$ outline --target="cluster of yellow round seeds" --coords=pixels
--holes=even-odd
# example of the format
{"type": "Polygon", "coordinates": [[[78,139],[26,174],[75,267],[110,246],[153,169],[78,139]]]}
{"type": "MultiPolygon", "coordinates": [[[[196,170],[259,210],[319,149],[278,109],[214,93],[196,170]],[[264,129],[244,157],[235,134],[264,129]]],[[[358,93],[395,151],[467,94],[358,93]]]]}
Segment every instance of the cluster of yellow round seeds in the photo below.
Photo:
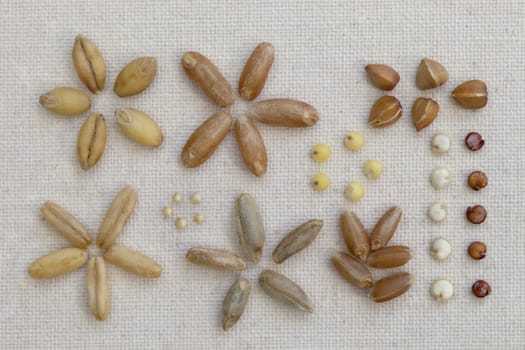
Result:
{"type": "MultiPolygon", "coordinates": [[[[177,216],[175,219],[175,227],[180,230],[182,230],[186,228],[188,224],[188,220],[182,216],[177,216]]],[[[197,192],[194,192],[189,199],[192,204],[197,205],[201,203],[203,199],[201,194],[197,192]]],[[[169,206],[165,206],[162,211],[164,218],[168,219],[173,216],[173,207],[169,206]]],[[[182,202],[183,198],[182,194],[177,192],[172,195],[172,204],[176,205],[182,202]]],[[[198,224],[204,223],[205,218],[203,214],[198,212],[193,215],[193,221],[198,224]]]]}

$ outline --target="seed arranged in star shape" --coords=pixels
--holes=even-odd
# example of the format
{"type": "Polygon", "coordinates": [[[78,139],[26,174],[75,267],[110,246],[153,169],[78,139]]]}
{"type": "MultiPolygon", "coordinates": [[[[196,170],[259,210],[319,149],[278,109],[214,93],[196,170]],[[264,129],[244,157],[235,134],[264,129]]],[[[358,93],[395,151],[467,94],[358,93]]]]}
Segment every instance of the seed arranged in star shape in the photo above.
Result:
{"type": "Polygon", "coordinates": [[[29,275],[36,279],[52,278],[78,269],[88,262],[87,274],[88,296],[90,308],[97,319],[104,320],[109,316],[110,307],[106,265],[106,261],[127,271],[143,277],[152,278],[159,278],[163,268],[152,259],[140,253],[123,246],[118,246],[114,244],[132,212],[137,202],[137,191],[131,187],[125,187],[117,195],[110,206],[100,227],[96,243],[98,247],[106,251],[103,256],[94,256],[89,259],[87,249],[93,240],[86,228],[69,212],[54,202],[47,202],[42,206],[41,211],[45,220],[67,239],[72,243],[74,247],[65,248],[52,252],[33,261],[28,268],[29,275]]]}
{"type": "MultiPolygon", "coordinates": [[[[73,46],[72,57],[75,68],[80,79],[92,93],[96,94],[104,89],[106,78],[106,66],[102,54],[94,43],[84,36],[78,35],[73,46]]],[[[106,123],[102,113],[91,113],[86,119],[79,131],[77,141],[77,156],[81,166],[84,170],[88,170],[98,162],[104,153],[106,144],[106,123]]],[[[114,84],[114,93],[120,97],[132,96],[141,93],[153,82],[157,72],[157,60],[153,57],[140,57],[128,63],[120,72],[114,84]]],[[[118,124],[124,134],[130,139],[147,147],[159,147],[163,141],[163,135],[157,124],[147,114],[132,108],[126,109],[117,109],[115,113],[118,124]]],[[[82,91],[71,87],[58,87],[40,96],[39,101],[43,107],[56,114],[63,116],[72,116],[81,114],[88,111],[91,107],[91,97],[82,91]]]]}
{"type": "MultiPolygon", "coordinates": [[[[247,193],[243,193],[237,198],[236,213],[236,219],[240,242],[245,253],[254,264],[258,263],[262,255],[265,241],[265,232],[258,205],[253,197],[247,193]]],[[[275,298],[289,303],[303,311],[312,313],[314,309],[313,303],[301,287],[284,275],[272,270],[263,270],[259,277],[259,283],[265,292],[275,298]]],[[[273,252],[272,257],[275,263],[280,264],[292,256],[309,246],[317,237],[323,227],[323,220],[309,220],[291,231],[282,239],[273,252]]],[[[195,247],[189,249],[186,255],[187,260],[195,264],[225,270],[240,271],[247,269],[247,264],[241,256],[226,250],[211,248],[195,247]]],[[[243,277],[238,277],[227,292],[222,305],[222,327],[226,332],[237,322],[242,315],[247,304],[252,287],[250,281],[243,277]]]]}
{"type": "MultiPolygon", "coordinates": [[[[194,131],[185,144],[181,156],[183,165],[190,168],[198,167],[209,159],[230,131],[232,124],[242,158],[249,171],[260,178],[267,172],[267,154],[264,141],[257,127],[256,122],[277,126],[293,127],[298,128],[311,126],[317,123],[319,116],[315,108],[305,102],[289,99],[271,99],[258,102],[252,105],[245,114],[234,121],[227,108],[233,104],[235,100],[232,88],[218,69],[208,58],[197,52],[190,51],[184,53],[181,60],[182,65],[187,75],[221,110],[208,118],[194,131]]],[[[274,47],[269,43],[263,42],[256,47],[247,62],[241,75],[238,87],[239,95],[246,100],[253,100],[259,95],[263,88],[274,60],[274,47]]]]}

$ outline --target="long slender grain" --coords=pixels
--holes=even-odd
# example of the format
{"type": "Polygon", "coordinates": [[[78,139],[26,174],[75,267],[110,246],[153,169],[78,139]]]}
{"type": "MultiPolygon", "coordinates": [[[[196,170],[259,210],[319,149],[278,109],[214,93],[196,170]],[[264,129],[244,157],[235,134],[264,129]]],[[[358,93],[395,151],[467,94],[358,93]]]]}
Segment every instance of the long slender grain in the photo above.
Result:
{"type": "Polygon", "coordinates": [[[402,209],[396,206],[387,210],[383,215],[378,221],[375,226],[372,232],[370,237],[371,247],[372,250],[376,250],[386,246],[386,245],[392,237],[396,230],[398,226],[401,219],[402,213],[402,209]]]}
{"type": "Polygon", "coordinates": [[[323,226],[323,220],[315,219],[314,220],[310,220],[302,224],[291,231],[283,238],[273,252],[272,255],[273,260],[279,265],[295,254],[306,248],[315,240],[323,226]]]}
{"type": "Polygon", "coordinates": [[[349,282],[355,286],[359,288],[370,288],[372,285],[372,276],[370,272],[366,266],[362,261],[355,257],[351,255],[339,252],[332,256],[332,261],[338,272],[349,282]]]}
{"type": "Polygon", "coordinates": [[[347,210],[341,214],[340,219],[342,232],[345,243],[348,248],[352,253],[363,261],[365,260],[370,250],[370,240],[367,232],[357,215],[353,212],[347,210]]]}
{"type": "Polygon", "coordinates": [[[246,269],[246,262],[239,256],[226,250],[209,248],[195,247],[190,249],[189,249],[186,255],[187,260],[192,263],[224,270],[242,270],[246,269]]]}
{"type": "Polygon", "coordinates": [[[229,330],[239,319],[243,314],[251,292],[251,285],[250,281],[240,276],[233,284],[228,291],[224,299],[222,306],[223,315],[222,320],[222,326],[224,331],[229,330]]]}
{"type": "Polygon", "coordinates": [[[260,275],[259,282],[267,294],[275,298],[288,302],[303,311],[313,313],[314,307],[312,302],[301,287],[287,277],[281,274],[271,270],[263,270],[260,275]]]}
{"type": "Polygon", "coordinates": [[[372,252],[368,256],[366,261],[367,265],[376,268],[392,268],[402,266],[409,262],[413,256],[413,251],[409,247],[403,246],[388,246],[390,247],[385,247],[372,252]]]}
{"type": "Polygon", "coordinates": [[[385,302],[393,299],[401,295],[410,289],[415,280],[415,276],[413,274],[405,272],[400,272],[386,277],[375,282],[369,294],[369,299],[375,302],[385,302]]]}
{"type": "Polygon", "coordinates": [[[243,193],[238,196],[236,207],[236,221],[241,245],[248,256],[254,263],[258,263],[262,254],[266,236],[264,227],[259,207],[254,197],[247,193],[243,193]]]}
{"type": "Polygon", "coordinates": [[[83,225],[70,213],[56,203],[49,201],[41,206],[41,212],[45,220],[67,239],[72,243],[75,247],[85,249],[91,244],[92,240],[91,236],[83,225]]]}

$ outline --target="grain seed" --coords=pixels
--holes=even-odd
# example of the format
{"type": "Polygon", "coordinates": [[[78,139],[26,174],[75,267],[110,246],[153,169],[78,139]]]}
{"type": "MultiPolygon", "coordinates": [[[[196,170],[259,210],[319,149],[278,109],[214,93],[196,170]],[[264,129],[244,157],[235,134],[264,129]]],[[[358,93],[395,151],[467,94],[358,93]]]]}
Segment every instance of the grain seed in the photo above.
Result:
{"type": "Polygon", "coordinates": [[[420,97],[414,101],[412,108],[412,119],[415,127],[418,132],[429,126],[433,122],[437,115],[440,109],[438,102],[432,99],[420,97]]]}
{"type": "Polygon", "coordinates": [[[163,141],[163,134],[159,127],[152,118],[143,112],[132,108],[126,109],[117,109],[115,113],[118,124],[123,133],[132,140],[147,147],[159,147],[163,141]]]}
{"type": "Polygon", "coordinates": [[[28,268],[28,272],[31,277],[37,279],[42,279],[55,277],[75,270],[83,266],[88,261],[88,254],[85,250],[77,248],[63,248],[65,249],[58,250],[41,257],[32,262],[28,268]]]}
{"type": "Polygon", "coordinates": [[[83,170],[87,170],[94,166],[101,158],[104,152],[106,144],[106,123],[102,114],[98,113],[91,113],[81,127],[78,134],[77,141],[77,157],[83,170]]]}
{"type": "Polygon", "coordinates": [[[81,114],[87,111],[91,106],[91,100],[89,96],[80,90],[68,87],[58,87],[40,96],[39,101],[42,106],[50,111],[62,116],[72,116],[81,114]]]}
{"type": "Polygon", "coordinates": [[[241,193],[237,199],[236,206],[236,222],[241,245],[252,262],[258,263],[262,254],[265,241],[265,231],[259,207],[253,196],[247,193],[241,193]]]}
{"type": "Polygon", "coordinates": [[[290,303],[303,311],[313,313],[314,308],[313,304],[302,288],[285,276],[272,270],[263,270],[260,275],[259,282],[267,294],[273,297],[290,303]]]}
{"type": "Polygon", "coordinates": [[[159,278],[162,272],[162,267],[152,259],[138,252],[123,246],[112,245],[106,252],[104,255],[104,259],[110,263],[120,267],[129,272],[147,278],[159,278]]]}
{"type": "Polygon", "coordinates": [[[87,276],[88,298],[90,309],[97,320],[104,320],[108,317],[110,309],[110,304],[108,283],[107,270],[104,259],[101,256],[91,257],[87,266],[87,276]]]}
{"type": "Polygon", "coordinates": [[[434,298],[438,301],[446,301],[450,299],[454,294],[454,288],[452,284],[449,280],[445,279],[440,279],[435,281],[434,281],[431,287],[431,293],[434,298]]]}
{"type": "Polygon", "coordinates": [[[402,107],[398,99],[392,96],[383,96],[376,101],[372,107],[370,112],[368,121],[369,125],[375,128],[381,128],[389,126],[395,123],[401,118],[402,114],[402,107]]]}
{"type": "Polygon", "coordinates": [[[377,250],[385,246],[392,237],[396,230],[398,226],[401,219],[402,213],[402,208],[395,206],[386,211],[376,224],[372,232],[370,237],[371,247],[372,250],[377,250]]]}
{"type": "Polygon", "coordinates": [[[250,107],[246,113],[246,116],[258,122],[274,126],[293,127],[299,128],[312,126],[318,122],[319,118],[318,112],[310,105],[301,101],[289,99],[270,99],[255,103],[250,107]]]}
{"type": "Polygon", "coordinates": [[[129,186],[122,189],[113,200],[101,224],[96,242],[98,247],[107,250],[112,245],[113,245],[119,235],[132,212],[137,202],[137,193],[135,189],[129,186]]]}
{"type": "Polygon", "coordinates": [[[219,107],[224,108],[233,104],[234,100],[234,96],[232,88],[218,69],[208,58],[197,52],[185,52],[182,57],[182,65],[189,78],[200,87],[203,92],[219,107]]]}
{"type": "Polygon", "coordinates": [[[248,302],[251,291],[251,285],[250,281],[240,276],[233,284],[228,291],[223,301],[222,306],[223,317],[222,318],[222,327],[224,331],[229,330],[239,319],[242,315],[248,302]]]}
{"type": "Polygon", "coordinates": [[[274,48],[270,43],[264,42],[258,45],[253,51],[244,68],[239,80],[238,89],[240,96],[247,100],[253,100],[258,96],[264,87],[268,74],[272,66],[274,59],[274,48]]]}
{"type": "Polygon", "coordinates": [[[242,270],[246,269],[246,262],[239,256],[226,250],[209,248],[196,247],[188,250],[186,256],[187,260],[194,264],[202,265],[224,270],[242,270]]]}
{"type": "Polygon", "coordinates": [[[445,67],[436,61],[424,58],[426,59],[422,59],[418,68],[416,76],[416,84],[419,89],[424,90],[432,89],[444,84],[448,79],[448,72],[445,67]]]}
{"type": "Polygon", "coordinates": [[[114,84],[114,92],[120,97],[125,97],[138,94],[145,90],[153,81],[157,72],[157,60],[153,57],[142,57],[134,60],[127,64],[120,72],[114,84]]]}
{"type": "Polygon", "coordinates": [[[106,66],[103,58],[100,52],[93,42],[84,36],[82,35],[78,35],[75,40],[72,52],[73,63],[80,79],[88,88],[93,94],[104,89],[106,77],[106,66]]]}
{"type": "Polygon", "coordinates": [[[385,91],[390,91],[394,89],[398,83],[400,79],[399,74],[391,67],[387,65],[381,64],[368,64],[365,68],[369,78],[373,85],[378,88],[385,91]]]}
{"type": "Polygon", "coordinates": [[[371,267],[383,269],[386,268],[393,268],[405,265],[407,263],[412,259],[413,255],[413,251],[409,247],[403,246],[389,246],[374,251],[369,254],[366,261],[367,265],[371,267]]]}
{"type": "Polygon", "coordinates": [[[405,272],[399,272],[401,273],[396,273],[381,279],[375,282],[369,294],[369,299],[375,302],[385,302],[393,299],[401,295],[410,289],[415,280],[415,276],[413,274],[405,272]]]}
{"type": "Polygon", "coordinates": [[[351,253],[363,261],[365,261],[370,249],[370,240],[367,232],[357,215],[353,212],[347,210],[341,214],[340,221],[343,237],[345,243],[351,253]]]}
{"type": "Polygon", "coordinates": [[[371,273],[363,262],[357,258],[349,254],[339,252],[332,256],[332,261],[338,272],[349,282],[355,286],[359,288],[371,288],[373,283],[371,273]]]}
{"type": "Polygon", "coordinates": [[[41,212],[45,220],[52,226],[76,247],[83,249],[87,248],[92,243],[92,239],[86,228],[69,212],[54,202],[48,201],[41,206],[41,212]]]}
{"type": "Polygon", "coordinates": [[[483,81],[479,80],[471,80],[466,82],[465,82],[456,87],[452,93],[453,98],[458,104],[464,108],[469,109],[479,109],[485,107],[488,101],[488,97],[487,86],[483,81]]]}
{"type": "Polygon", "coordinates": [[[204,163],[215,151],[219,145],[227,135],[230,130],[232,123],[232,116],[226,111],[221,111],[214,114],[204,121],[191,135],[183,148],[181,156],[183,165],[189,168],[194,168],[204,163]]]}
{"type": "Polygon", "coordinates": [[[297,227],[290,232],[282,239],[273,252],[272,255],[273,260],[278,264],[282,263],[290,257],[304,249],[308,246],[315,240],[323,226],[323,220],[315,219],[306,222],[297,227]]]}
{"type": "Polygon", "coordinates": [[[267,155],[264,141],[255,123],[250,119],[244,116],[237,118],[234,125],[235,135],[241,155],[250,172],[259,177],[263,176],[266,172],[267,168],[267,155]]]}

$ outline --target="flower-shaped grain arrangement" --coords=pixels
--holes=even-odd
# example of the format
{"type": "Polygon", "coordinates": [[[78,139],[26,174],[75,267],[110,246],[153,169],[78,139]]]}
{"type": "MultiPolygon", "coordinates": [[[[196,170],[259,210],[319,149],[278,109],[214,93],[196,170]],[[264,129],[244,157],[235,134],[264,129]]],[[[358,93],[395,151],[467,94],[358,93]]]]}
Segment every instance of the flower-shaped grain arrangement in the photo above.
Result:
{"type": "Polygon", "coordinates": [[[105,320],[109,315],[110,308],[108,278],[105,260],[127,271],[143,277],[152,278],[159,278],[163,269],[154,260],[140,253],[123,246],[114,245],[136,204],[137,200],[137,191],[131,187],[125,187],[120,191],[111,204],[99,229],[99,233],[96,242],[97,246],[105,251],[104,256],[94,256],[88,259],[88,248],[93,240],[85,227],[69,212],[54,202],[45,202],[41,209],[43,217],[75,247],[64,248],[48,254],[39,258],[29,265],[28,271],[30,276],[37,279],[52,278],[78,269],[88,262],[87,273],[88,301],[93,315],[99,320],[105,320]]]}
{"type": "MultiPolygon", "coordinates": [[[[214,153],[218,146],[230,131],[233,119],[227,108],[233,104],[235,99],[233,91],[230,85],[216,67],[208,58],[197,52],[185,52],[182,57],[182,64],[189,78],[196,83],[211,100],[222,109],[205,120],[190,136],[182,151],[182,161],[185,166],[191,168],[197,167],[202,164],[214,153]]],[[[319,119],[317,111],[310,105],[304,102],[290,99],[270,99],[255,103],[248,110],[245,115],[236,119],[234,125],[235,134],[241,155],[247,167],[254,175],[261,177],[266,173],[268,160],[264,141],[255,123],[258,122],[276,126],[295,127],[308,127],[314,125],[319,119]]],[[[263,88],[274,60],[274,47],[268,43],[261,43],[255,48],[247,62],[241,75],[238,86],[238,90],[241,97],[247,100],[253,100],[259,95],[263,88]]]]}
{"type": "MultiPolygon", "coordinates": [[[[258,263],[262,255],[265,241],[265,230],[259,208],[253,196],[247,193],[243,193],[237,198],[235,219],[241,245],[245,253],[254,264],[258,263]]],[[[259,277],[259,283],[267,294],[275,298],[289,303],[306,312],[313,312],[314,308],[313,303],[301,287],[284,275],[272,270],[263,270],[259,277]]],[[[275,263],[280,264],[312,243],[318,235],[323,225],[323,220],[314,219],[306,222],[289,232],[281,241],[272,253],[272,257],[275,263]]],[[[247,268],[247,264],[241,256],[225,250],[212,248],[195,247],[188,250],[186,257],[192,263],[224,270],[230,270],[239,271],[247,268]]],[[[239,319],[245,310],[252,288],[249,280],[243,277],[238,277],[226,294],[222,306],[222,327],[226,331],[232,327],[239,319]]]]}
{"type": "MultiPolygon", "coordinates": [[[[98,48],[86,37],[80,35],[75,38],[72,54],[73,63],[80,79],[93,94],[104,90],[106,78],[106,69],[105,62],[98,48]]],[[[81,166],[84,170],[88,170],[98,162],[104,153],[106,142],[106,123],[104,117],[101,113],[91,113],[81,127],[78,134],[77,143],[77,156],[81,166]]],[[[153,119],[143,112],[132,108],[115,110],[117,122],[125,135],[134,141],[148,147],[159,147],[163,141],[163,135],[160,129],[153,119]]],[[[120,98],[138,94],[145,90],[154,80],[157,70],[157,63],[155,57],[141,57],[132,61],[123,68],[116,79],[113,90],[120,98]]],[[[89,110],[91,106],[91,99],[89,95],[80,90],[70,87],[58,87],[40,96],[40,104],[47,109],[59,115],[68,117],[81,114],[89,110]]]]}

